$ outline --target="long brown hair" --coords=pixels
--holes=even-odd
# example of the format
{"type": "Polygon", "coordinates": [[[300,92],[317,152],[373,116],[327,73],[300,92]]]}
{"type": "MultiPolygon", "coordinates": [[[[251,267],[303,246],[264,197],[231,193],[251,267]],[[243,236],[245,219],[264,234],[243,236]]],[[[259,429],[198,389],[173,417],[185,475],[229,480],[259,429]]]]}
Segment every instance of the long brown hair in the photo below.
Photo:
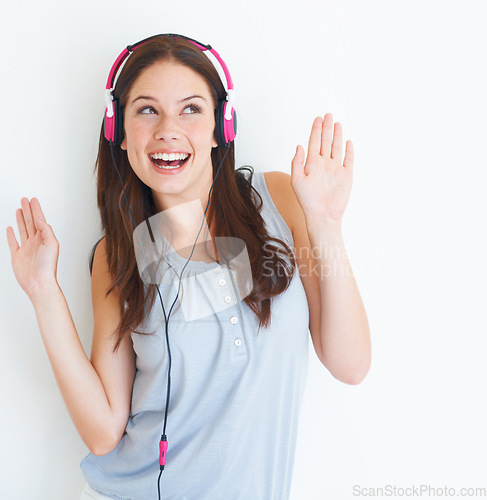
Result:
{"type": "MultiPolygon", "coordinates": [[[[223,162],[213,187],[207,214],[208,227],[215,228],[215,236],[239,238],[245,242],[251,266],[253,289],[244,301],[259,319],[259,328],[269,326],[271,311],[271,299],[287,289],[291,281],[295,266],[295,259],[292,251],[286,243],[269,235],[261,215],[262,199],[251,184],[253,172],[253,167],[242,167],[235,170],[234,146],[233,141],[228,148],[219,146],[212,149],[213,180],[218,166],[223,162]]],[[[117,287],[120,293],[120,304],[121,319],[116,332],[115,352],[125,334],[132,332],[146,334],[135,330],[153,305],[156,295],[156,286],[145,287],[138,271],[133,241],[134,222],[124,199],[120,179],[114,167],[109,142],[105,139],[102,126],[95,170],[98,169],[97,190],[97,200],[106,247],[107,265],[113,282],[106,296],[117,287]]],[[[225,100],[226,92],[215,66],[202,51],[186,39],[162,34],[151,39],[136,49],[129,57],[119,75],[114,94],[123,109],[133,84],[142,72],[156,62],[168,60],[187,66],[202,76],[210,86],[215,110],[219,100],[225,100]]],[[[130,166],[126,151],[117,146],[113,146],[113,155],[120,173],[131,210],[137,225],[156,214],[151,189],[140,181],[130,166]]],[[[93,247],[90,258],[90,274],[92,269],[95,250],[102,237],[93,247]]]]}

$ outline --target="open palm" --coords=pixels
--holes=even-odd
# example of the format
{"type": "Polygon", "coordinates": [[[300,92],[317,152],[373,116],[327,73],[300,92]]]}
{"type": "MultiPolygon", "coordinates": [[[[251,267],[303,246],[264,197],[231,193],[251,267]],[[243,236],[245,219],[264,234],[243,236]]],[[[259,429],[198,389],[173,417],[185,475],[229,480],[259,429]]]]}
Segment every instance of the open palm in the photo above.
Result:
{"type": "Polygon", "coordinates": [[[7,237],[14,273],[19,284],[29,297],[43,286],[56,280],[57,264],[59,252],[59,245],[50,226],[46,222],[39,202],[35,197],[29,202],[27,198],[22,198],[21,203],[22,208],[17,210],[16,216],[20,240],[20,246],[16,238],[12,227],[7,227],[7,237]]]}
{"type": "Polygon", "coordinates": [[[305,154],[302,146],[298,146],[292,164],[291,184],[306,217],[317,217],[322,220],[330,220],[340,222],[349,199],[352,186],[353,158],[353,145],[351,141],[347,141],[345,155],[342,165],[342,126],[338,121],[333,128],[333,118],[331,113],[327,113],[322,120],[321,116],[314,120],[309,141],[308,154],[305,162],[305,154]]]}

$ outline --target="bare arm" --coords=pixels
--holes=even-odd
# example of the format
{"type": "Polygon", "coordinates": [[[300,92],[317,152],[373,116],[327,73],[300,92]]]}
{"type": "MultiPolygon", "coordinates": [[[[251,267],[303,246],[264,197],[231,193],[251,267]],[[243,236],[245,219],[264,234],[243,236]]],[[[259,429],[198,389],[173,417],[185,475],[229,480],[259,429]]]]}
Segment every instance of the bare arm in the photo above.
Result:
{"type": "Polygon", "coordinates": [[[25,197],[22,201],[22,209],[17,211],[17,220],[21,242],[20,247],[11,227],[7,228],[7,236],[12,258],[12,264],[17,280],[33,304],[41,335],[60,390],[71,417],[83,441],[94,454],[103,455],[114,449],[123,434],[129,416],[132,385],[135,373],[135,359],[129,335],[125,339],[116,354],[112,352],[114,332],[119,320],[118,299],[115,292],[104,298],[109,281],[103,241],[99,244],[95,254],[92,283],[94,326],[92,353],[93,364],[86,355],[80,341],[65,298],[56,280],[56,271],[58,256],[58,243],[51,228],[45,221],[39,202],[35,198],[30,203],[25,197]]]}
{"type": "Polygon", "coordinates": [[[311,255],[315,265],[312,270],[306,264],[303,281],[310,305],[310,330],[318,357],[336,378],[347,383],[356,384],[363,380],[369,370],[371,361],[371,342],[367,316],[346,252],[341,230],[342,218],[351,193],[353,173],[354,153],[352,140],[346,142],[345,156],[342,163],[342,126],[338,121],[333,127],[333,116],[328,112],[323,118],[319,117],[314,120],[310,136],[307,157],[302,146],[298,146],[292,163],[291,186],[296,196],[288,196],[296,215],[294,228],[299,242],[298,253],[305,249],[305,254],[311,255]],[[307,267],[312,273],[306,272],[307,267]]]}

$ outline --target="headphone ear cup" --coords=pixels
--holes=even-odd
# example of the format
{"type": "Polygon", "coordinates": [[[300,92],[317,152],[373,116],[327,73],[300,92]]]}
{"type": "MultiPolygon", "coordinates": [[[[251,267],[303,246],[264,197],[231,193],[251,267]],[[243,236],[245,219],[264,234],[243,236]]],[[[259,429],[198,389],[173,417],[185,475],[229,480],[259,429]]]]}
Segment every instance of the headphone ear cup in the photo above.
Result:
{"type": "Polygon", "coordinates": [[[226,146],[226,143],[224,133],[224,113],[225,101],[219,101],[218,105],[215,111],[215,132],[216,140],[219,146],[226,146]]]}
{"type": "Polygon", "coordinates": [[[234,108],[233,111],[232,119],[228,126],[227,133],[227,137],[229,137],[229,142],[234,141],[237,133],[237,114],[234,108]]]}
{"type": "Polygon", "coordinates": [[[124,137],[123,122],[123,110],[120,104],[118,99],[114,99],[114,144],[118,146],[122,143],[124,137]]]}

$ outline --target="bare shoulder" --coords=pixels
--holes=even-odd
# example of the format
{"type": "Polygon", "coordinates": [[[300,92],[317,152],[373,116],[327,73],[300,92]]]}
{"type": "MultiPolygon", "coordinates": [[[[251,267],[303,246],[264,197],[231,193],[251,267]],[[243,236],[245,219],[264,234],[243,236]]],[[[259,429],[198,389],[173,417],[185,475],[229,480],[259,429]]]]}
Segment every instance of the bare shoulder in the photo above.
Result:
{"type": "MultiPolygon", "coordinates": [[[[92,297],[94,312],[97,312],[98,306],[109,309],[112,316],[117,316],[115,304],[119,302],[119,293],[117,289],[114,289],[112,293],[107,296],[106,294],[111,287],[111,282],[112,280],[108,268],[106,242],[106,238],[102,238],[96,247],[93,258],[92,273],[92,297]]],[[[112,318],[112,320],[118,319],[120,318],[112,318]]]]}
{"type": "Polygon", "coordinates": [[[276,207],[291,231],[294,242],[294,247],[299,274],[307,297],[309,312],[309,328],[315,350],[318,357],[322,361],[322,346],[320,333],[321,329],[321,312],[320,289],[318,277],[315,271],[315,264],[307,230],[305,215],[291,185],[291,174],[276,171],[264,173],[267,188],[276,207]]]}
{"type": "MultiPolygon", "coordinates": [[[[104,237],[99,243],[96,248],[93,259],[92,276],[92,302],[94,317],[94,332],[93,347],[98,347],[94,344],[101,339],[108,349],[108,343],[113,341],[113,334],[117,328],[121,317],[120,298],[120,293],[117,287],[107,294],[112,285],[112,278],[109,272],[107,259],[106,242],[104,237]]],[[[130,350],[132,347],[131,342],[124,340],[123,345],[124,350],[130,350]]]]}
{"type": "Polygon", "coordinates": [[[296,213],[295,211],[296,207],[295,203],[298,203],[291,185],[291,175],[284,172],[276,171],[264,172],[264,178],[270,195],[274,204],[293,234],[294,239],[294,228],[296,223],[294,219],[296,213]]]}

